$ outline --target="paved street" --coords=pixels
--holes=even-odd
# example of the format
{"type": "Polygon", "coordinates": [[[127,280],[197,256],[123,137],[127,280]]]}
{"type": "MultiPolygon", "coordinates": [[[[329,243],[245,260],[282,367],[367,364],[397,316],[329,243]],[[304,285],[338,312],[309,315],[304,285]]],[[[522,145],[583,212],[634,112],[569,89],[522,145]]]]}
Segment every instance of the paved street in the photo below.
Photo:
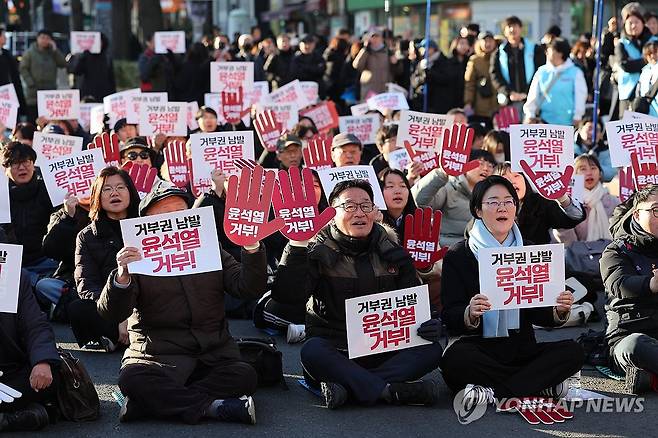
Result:
{"type": "MultiPolygon", "coordinates": [[[[492,408],[479,420],[466,426],[459,424],[452,407],[452,397],[443,383],[440,403],[433,408],[380,406],[375,408],[348,407],[333,412],[319,406],[319,399],[301,387],[296,381],[300,374],[299,353],[300,345],[288,346],[283,338],[278,338],[279,348],[284,352],[284,365],[289,392],[276,387],[259,390],[255,397],[257,412],[257,425],[251,426],[206,422],[196,426],[189,426],[172,422],[150,421],[122,424],[117,421],[118,407],[110,394],[117,389],[116,382],[121,354],[82,352],[73,341],[73,337],[67,326],[57,325],[56,332],[59,345],[71,350],[84,362],[97,387],[101,400],[101,417],[97,422],[78,424],[63,422],[49,428],[39,435],[45,437],[156,437],[161,438],[191,436],[200,438],[227,435],[233,436],[268,437],[335,437],[348,433],[352,436],[416,436],[420,437],[455,436],[504,436],[613,437],[646,435],[653,428],[658,409],[658,396],[648,396],[643,413],[585,413],[584,409],[576,411],[574,419],[563,424],[548,426],[531,426],[515,414],[494,413],[492,408]]],[[[615,397],[623,396],[623,388],[621,383],[605,378],[595,370],[586,368],[583,372],[583,387],[615,397]]],[[[249,321],[231,321],[233,336],[263,336],[249,321]]],[[[538,331],[538,337],[543,340],[576,337],[580,329],[562,329],[549,332],[538,331]]],[[[439,373],[435,372],[432,377],[442,382],[439,373]]]]}

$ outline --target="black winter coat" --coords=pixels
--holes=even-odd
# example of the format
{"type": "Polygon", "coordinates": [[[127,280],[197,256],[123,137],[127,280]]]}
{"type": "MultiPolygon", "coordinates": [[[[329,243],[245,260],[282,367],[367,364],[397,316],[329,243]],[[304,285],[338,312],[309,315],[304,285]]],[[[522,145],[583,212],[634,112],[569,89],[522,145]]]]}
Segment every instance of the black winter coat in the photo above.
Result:
{"type": "Polygon", "coordinates": [[[44,182],[39,172],[35,170],[32,180],[26,184],[18,186],[10,179],[9,184],[10,208],[12,222],[5,227],[11,243],[23,244],[23,266],[29,265],[43,257],[42,240],[47,231],[50,215],[54,211],[44,182]]]}
{"type": "Polygon", "coordinates": [[[31,369],[34,365],[44,362],[57,366],[61,361],[56,349],[54,333],[45,315],[40,309],[33,293],[28,276],[24,270],[21,274],[17,313],[0,313],[0,370],[8,374],[27,367],[31,369]]]}
{"type": "Polygon", "coordinates": [[[204,96],[206,91],[210,89],[210,60],[205,60],[199,63],[189,60],[187,60],[182,63],[181,67],[174,80],[174,100],[184,102],[191,102],[196,101],[200,107],[204,104],[204,96]]]}
{"type": "Polygon", "coordinates": [[[17,61],[9,51],[5,49],[0,49],[0,86],[8,84],[13,84],[17,95],[20,106],[19,109],[19,114],[25,110],[27,105],[25,100],[21,78],[19,73],[17,61]]]}
{"type": "Polygon", "coordinates": [[[74,277],[78,294],[81,299],[97,300],[98,299],[110,273],[117,267],[116,260],[116,255],[123,246],[122,238],[119,227],[101,213],[98,219],[92,222],[79,233],[76,240],[74,277]]]}
{"type": "Polygon", "coordinates": [[[76,240],[78,233],[90,223],[88,211],[78,206],[74,217],[70,217],[65,211],[63,207],[51,214],[48,226],[48,231],[43,240],[43,251],[46,256],[60,262],[54,277],[65,281],[73,282],[73,278],[75,266],[75,260],[76,240]]]}
{"type": "Polygon", "coordinates": [[[658,238],[640,230],[638,223],[632,224],[633,220],[632,215],[626,215],[617,235],[604,251],[600,261],[601,273],[608,299],[606,307],[608,323],[607,334],[608,344],[612,348],[624,337],[633,333],[641,333],[646,334],[654,338],[658,338],[658,295],[650,290],[650,281],[653,276],[653,271],[658,265],[658,238]]]}
{"type": "Polygon", "coordinates": [[[292,81],[293,79],[290,72],[291,63],[295,53],[290,49],[289,51],[280,51],[278,54],[269,56],[264,63],[264,68],[269,80],[273,86],[280,87],[292,81]]]}
{"type": "Polygon", "coordinates": [[[428,108],[427,112],[439,114],[445,114],[451,109],[463,106],[464,82],[464,75],[466,66],[466,62],[461,62],[456,58],[448,58],[441,53],[428,69],[422,69],[419,62],[412,77],[411,82],[414,89],[414,96],[413,105],[416,110],[423,111],[423,104],[424,84],[428,83],[428,108]]]}
{"type": "Polygon", "coordinates": [[[421,284],[410,256],[396,242],[395,236],[389,236],[386,229],[375,223],[368,242],[363,251],[356,252],[346,246],[334,226],[325,227],[318,235],[315,242],[311,243],[308,248],[295,247],[288,244],[278,268],[272,290],[272,298],[280,302],[298,305],[307,301],[306,330],[308,338],[317,336],[331,339],[343,347],[347,347],[345,313],[345,300],[351,298],[417,286],[421,284]]]}
{"type": "Polygon", "coordinates": [[[78,86],[81,98],[89,95],[94,97],[98,102],[102,102],[104,97],[116,92],[116,88],[113,63],[108,54],[104,52],[98,54],[94,54],[87,52],[72,56],[69,62],[68,71],[73,74],[80,77],[78,86]]]}
{"type": "Polygon", "coordinates": [[[211,206],[213,209],[218,240],[222,248],[230,254],[236,261],[241,262],[241,257],[242,247],[233,243],[227,236],[223,227],[225,211],[225,198],[217,196],[217,195],[212,189],[207,193],[205,193],[195,200],[193,208],[197,208],[211,206]]]}
{"type": "Polygon", "coordinates": [[[550,243],[551,239],[548,231],[552,228],[570,229],[573,228],[587,218],[583,210],[582,218],[575,220],[568,217],[557,202],[545,199],[536,193],[530,192],[530,186],[527,184],[528,190],[524,198],[523,203],[517,215],[517,223],[521,232],[524,241],[531,241],[537,245],[550,243]]]}
{"type": "Polygon", "coordinates": [[[298,51],[293,58],[290,67],[290,74],[293,80],[298,79],[301,81],[308,81],[317,82],[319,85],[319,94],[321,98],[323,97],[326,89],[323,78],[326,66],[325,60],[320,54],[313,52],[310,54],[304,54],[298,51]]]}

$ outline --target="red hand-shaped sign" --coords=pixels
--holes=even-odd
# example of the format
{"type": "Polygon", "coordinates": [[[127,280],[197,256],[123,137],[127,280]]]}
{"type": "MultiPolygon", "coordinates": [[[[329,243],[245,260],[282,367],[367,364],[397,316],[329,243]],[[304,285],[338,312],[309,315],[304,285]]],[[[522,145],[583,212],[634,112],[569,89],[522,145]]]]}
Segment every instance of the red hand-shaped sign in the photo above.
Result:
{"type": "Polygon", "coordinates": [[[239,124],[242,118],[250,112],[250,108],[243,109],[244,101],[242,87],[238,87],[237,92],[232,92],[222,91],[221,95],[222,111],[225,120],[229,123],[233,125],[239,124]]]}
{"type": "Polygon", "coordinates": [[[332,220],[336,213],[333,207],[326,208],[323,212],[319,213],[313,182],[313,176],[310,168],[305,168],[300,172],[299,168],[293,167],[287,171],[279,170],[279,194],[275,194],[272,200],[276,216],[285,219],[285,225],[280,232],[290,240],[301,241],[308,240],[314,236],[332,220]]]}
{"type": "Polygon", "coordinates": [[[412,257],[414,261],[414,266],[419,269],[425,269],[431,266],[437,261],[442,259],[447,251],[448,247],[441,248],[439,243],[442,214],[439,210],[432,212],[431,208],[427,207],[423,209],[417,208],[414,214],[408,214],[405,218],[404,240],[403,245],[405,249],[412,257]]]}
{"type": "Polygon", "coordinates": [[[258,114],[254,122],[254,126],[262,144],[265,149],[271,152],[276,151],[278,139],[283,134],[283,124],[277,121],[275,113],[271,110],[267,110],[258,114]]]}
{"type": "Polygon", "coordinates": [[[624,167],[619,169],[618,175],[619,181],[619,197],[621,202],[624,202],[630,198],[635,191],[635,187],[632,167],[624,167]]]}
{"type": "Polygon", "coordinates": [[[658,184],[658,146],[657,144],[654,162],[640,162],[637,154],[633,152],[631,155],[631,160],[634,180],[636,189],[639,190],[649,185],[658,184]]]}
{"type": "Polygon", "coordinates": [[[424,166],[419,176],[424,176],[432,170],[439,167],[439,157],[434,150],[425,151],[421,152],[416,152],[411,145],[410,142],[405,140],[404,145],[407,152],[412,161],[420,162],[424,166]]]}
{"type": "Polygon", "coordinates": [[[127,171],[133,182],[139,194],[140,199],[145,197],[151,190],[157,176],[157,169],[145,164],[136,164],[131,161],[129,161],[122,167],[127,171]]]}
{"type": "Polygon", "coordinates": [[[441,157],[441,166],[445,173],[452,176],[458,176],[478,167],[479,163],[477,160],[467,161],[470,155],[474,134],[474,130],[464,125],[453,125],[452,129],[444,129],[441,157]]]}
{"type": "Polygon", "coordinates": [[[494,121],[496,129],[504,131],[509,132],[509,127],[513,124],[517,124],[520,122],[519,115],[517,108],[513,106],[504,106],[506,107],[501,107],[494,117],[494,121]]]}
{"type": "Polygon", "coordinates": [[[115,133],[110,134],[106,132],[95,136],[92,142],[88,144],[87,149],[102,148],[105,163],[109,166],[119,166],[120,160],[120,152],[118,135],[115,133]]]}
{"type": "Polygon", "coordinates": [[[168,172],[169,180],[179,188],[185,188],[189,181],[188,161],[186,157],[186,148],[185,141],[181,140],[175,140],[168,143],[164,149],[164,156],[168,172]]]}
{"type": "Polygon", "coordinates": [[[333,162],[331,158],[331,141],[327,136],[317,135],[309,139],[307,147],[303,149],[304,165],[316,171],[329,168],[333,167],[333,162]]]}
{"type": "Polygon", "coordinates": [[[235,175],[229,176],[224,219],[224,229],[228,238],[237,245],[246,246],[253,245],[268,236],[280,230],[285,224],[284,219],[278,217],[268,222],[272,196],[275,184],[275,175],[273,171],[265,173],[263,167],[259,165],[253,171],[247,167],[243,167],[239,176],[235,175]]]}
{"type": "Polygon", "coordinates": [[[523,171],[542,197],[547,199],[556,200],[568,193],[569,186],[574,170],[573,166],[570,165],[566,167],[563,173],[557,171],[549,172],[534,172],[525,160],[520,160],[520,165],[523,171]]]}

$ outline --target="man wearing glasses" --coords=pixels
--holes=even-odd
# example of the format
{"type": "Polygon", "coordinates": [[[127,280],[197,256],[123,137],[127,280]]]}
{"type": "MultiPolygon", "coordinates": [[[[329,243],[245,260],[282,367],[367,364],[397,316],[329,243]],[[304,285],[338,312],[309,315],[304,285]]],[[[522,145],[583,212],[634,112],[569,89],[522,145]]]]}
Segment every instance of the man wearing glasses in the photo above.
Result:
{"type": "Polygon", "coordinates": [[[607,316],[609,323],[606,336],[608,341],[612,366],[626,373],[626,389],[636,394],[658,390],[658,186],[654,184],[639,191],[634,195],[633,210],[632,216],[628,214],[616,239],[605,249],[600,263],[602,276],[608,296],[607,316]]]}

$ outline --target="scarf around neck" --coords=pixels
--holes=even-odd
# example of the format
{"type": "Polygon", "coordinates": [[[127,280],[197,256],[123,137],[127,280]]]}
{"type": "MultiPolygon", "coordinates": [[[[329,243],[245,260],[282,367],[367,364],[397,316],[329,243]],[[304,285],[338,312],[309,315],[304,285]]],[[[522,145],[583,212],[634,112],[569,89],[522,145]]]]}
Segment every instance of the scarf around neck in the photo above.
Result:
{"type": "MultiPolygon", "coordinates": [[[[499,247],[503,248],[508,247],[519,247],[523,246],[523,239],[520,231],[516,223],[514,223],[512,229],[503,243],[498,242],[488,229],[481,219],[475,219],[473,227],[469,233],[468,243],[469,247],[479,262],[479,250],[483,248],[499,247]]],[[[483,331],[483,337],[508,337],[511,329],[520,329],[520,318],[519,309],[511,309],[509,310],[491,310],[486,312],[482,315],[483,331]]]]}
{"type": "Polygon", "coordinates": [[[611,240],[612,238],[609,228],[609,219],[607,213],[603,204],[602,199],[609,191],[600,182],[591,190],[585,189],[584,196],[584,203],[589,209],[587,216],[587,233],[586,240],[591,242],[603,239],[611,240]]]}

